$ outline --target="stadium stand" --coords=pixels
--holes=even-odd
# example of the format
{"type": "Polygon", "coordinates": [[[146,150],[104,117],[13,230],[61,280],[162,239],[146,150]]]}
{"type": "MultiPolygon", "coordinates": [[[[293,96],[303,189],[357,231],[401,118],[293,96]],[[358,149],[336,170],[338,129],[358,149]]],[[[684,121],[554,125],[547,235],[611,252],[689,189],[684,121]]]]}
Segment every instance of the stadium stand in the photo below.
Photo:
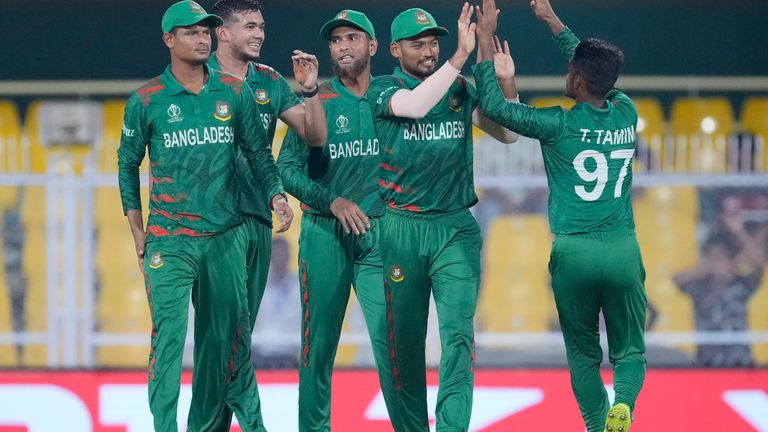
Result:
{"type": "Polygon", "coordinates": [[[728,171],[729,152],[732,151],[731,138],[735,125],[733,110],[728,99],[720,97],[710,98],[678,98],[673,102],[670,121],[674,141],[674,172],[715,173],[722,173],[728,171]]]}
{"type": "MultiPolygon", "coordinates": [[[[699,249],[696,235],[696,231],[699,214],[699,202],[696,188],[687,186],[681,187],[658,186],[635,191],[634,208],[638,238],[642,252],[647,275],[646,286],[649,301],[654,305],[658,312],[658,318],[653,330],[667,332],[694,331],[693,305],[688,295],[681,292],[671,279],[676,272],[695,267],[699,261],[699,249]]],[[[683,348],[691,355],[694,351],[694,346],[688,345],[683,348]]]]}
{"type": "Polygon", "coordinates": [[[768,136],[768,97],[750,97],[743,103],[740,117],[741,121],[742,130],[752,136],[755,143],[754,156],[755,170],[763,172],[768,171],[768,152],[765,147],[768,136]]]}
{"type": "Polygon", "coordinates": [[[663,171],[665,161],[670,161],[670,157],[665,158],[664,149],[665,125],[662,106],[656,98],[635,98],[633,101],[637,110],[638,118],[637,128],[638,142],[634,164],[634,170],[639,172],[648,171],[663,171]]]}
{"type": "Polygon", "coordinates": [[[500,216],[491,223],[486,240],[484,256],[484,272],[478,308],[478,314],[482,330],[489,332],[535,332],[548,331],[555,314],[547,265],[551,244],[551,236],[547,219],[544,215],[529,215],[500,216]]]}

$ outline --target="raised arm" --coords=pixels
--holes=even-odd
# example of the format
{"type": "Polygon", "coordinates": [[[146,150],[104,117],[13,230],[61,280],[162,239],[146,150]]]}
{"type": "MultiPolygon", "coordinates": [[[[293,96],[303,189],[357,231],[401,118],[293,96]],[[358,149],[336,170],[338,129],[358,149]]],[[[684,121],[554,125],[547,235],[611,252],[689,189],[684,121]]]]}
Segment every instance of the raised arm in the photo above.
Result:
{"type": "Polygon", "coordinates": [[[322,103],[318,95],[318,61],[316,56],[295,49],[292,58],[294,75],[301,88],[304,98],[303,104],[298,104],[282,113],[279,117],[297,132],[304,141],[312,146],[321,147],[325,144],[327,129],[325,114],[322,103]]]}
{"type": "Polygon", "coordinates": [[[143,273],[143,261],[145,249],[146,235],[143,225],[143,220],[140,190],[140,179],[139,168],[144,158],[149,138],[145,107],[137,95],[133,94],[126,104],[121,139],[118,151],[118,178],[123,210],[127,217],[135,245],[139,266],[143,273]]]}
{"type": "Polygon", "coordinates": [[[458,21],[458,44],[457,49],[453,56],[440,68],[415,88],[413,90],[401,89],[394,93],[389,102],[389,112],[393,116],[417,119],[425,117],[445,95],[452,85],[475,47],[475,23],[471,23],[474,7],[465,2],[458,21]]]}
{"type": "Polygon", "coordinates": [[[504,97],[499,86],[499,82],[514,76],[514,64],[509,53],[508,45],[505,41],[505,49],[501,52],[496,52],[494,56],[494,62],[486,61],[475,66],[475,77],[479,94],[480,106],[485,116],[494,122],[510,130],[525,136],[538,139],[544,143],[552,141],[559,136],[563,128],[564,114],[561,108],[538,109],[522,104],[508,102],[504,97]]]}

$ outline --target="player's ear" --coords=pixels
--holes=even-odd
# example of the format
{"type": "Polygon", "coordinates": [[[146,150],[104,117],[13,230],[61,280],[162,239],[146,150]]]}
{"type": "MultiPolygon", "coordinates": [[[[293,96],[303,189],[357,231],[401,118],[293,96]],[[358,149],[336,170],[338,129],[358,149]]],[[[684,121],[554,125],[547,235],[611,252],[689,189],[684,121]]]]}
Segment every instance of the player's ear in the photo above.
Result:
{"type": "Polygon", "coordinates": [[[215,32],[216,38],[219,41],[229,41],[229,34],[225,26],[222,25],[215,28],[215,32]]]}
{"type": "Polygon", "coordinates": [[[374,56],[376,54],[378,47],[378,43],[377,39],[372,39],[369,43],[369,54],[370,56],[374,56]]]}
{"type": "Polygon", "coordinates": [[[397,42],[392,42],[390,45],[390,52],[392,56],[399,59],[401,56],[401,48],[399,43],[397,42]]]}
{"type": "Polygon", "coordinates": [[[166,46],[170,49],[174,48],[175,37],[174,39],[174,34],[171,32],[167,32],[163,33],[163,41],[166,46]]]}

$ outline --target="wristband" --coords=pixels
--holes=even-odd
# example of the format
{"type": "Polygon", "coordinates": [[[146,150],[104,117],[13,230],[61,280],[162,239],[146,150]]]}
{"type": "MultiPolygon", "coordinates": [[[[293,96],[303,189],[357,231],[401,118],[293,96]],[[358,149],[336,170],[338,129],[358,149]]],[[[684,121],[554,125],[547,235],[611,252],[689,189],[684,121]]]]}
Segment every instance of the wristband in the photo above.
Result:
{"type": "Polygon", "coordinates": [[[302,94],[304,98],[311,98],[317,95],[319,91],[319,87],[318,84],[316,84],[314,89],[308,92],[302,89],[302,94]]]}

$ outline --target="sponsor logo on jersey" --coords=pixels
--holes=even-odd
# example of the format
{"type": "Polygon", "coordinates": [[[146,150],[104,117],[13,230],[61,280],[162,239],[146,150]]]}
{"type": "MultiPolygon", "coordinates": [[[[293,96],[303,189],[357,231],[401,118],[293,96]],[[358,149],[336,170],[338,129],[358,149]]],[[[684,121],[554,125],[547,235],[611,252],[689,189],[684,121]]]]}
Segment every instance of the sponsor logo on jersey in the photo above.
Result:
{"type": "Polygon", "coordinates": [[[336,120],[335,123],[337,127],[336,134],[340,134],[347,133],[351,131],[352,130],[348,128],[349,122],[348,118],[343,115],[339,115],[336,120]]]}
{"type": "Polygon", "coordinates": [[[416,22],[417,24],[426,25],[430,24],[430,21],[428,17],[425,12],[420,11],[416,11],[416,22]]]}
{"type": "Polygon", "coordinates": [[[404,280],[405,277],[401,267],[398,265],[394,265],[391,267],[390,274],[390,279],[393,281],[398,283],[404,280]]]}
{"type": "Polygon", "coordinates": [[[130,129],[126,127],[125,122],[122,127],[122,134],[127,137],[132,137],[135,135],[135,131],[134,129],[130,129]]]}
{"type": "Polygon", "coordinates": [[[448,99],[448,105],[451,110],[455,112],[461,112],[463,108],[461,99],[457,96],[453,94],[451,94],[448,99]]]}
{"type": "Polygon", "coordinates": [[[343,20],[348,20],[349,18],[349,14],[347,10],[342,10],[336,17],[336,19],[343,20]]]}
{"type": "Polygon", "coordinates": [[[149,267],[152,269],[157,269],[163,266],[164,265],[164,261],[160,253],[156,253],[151,256],[149,263],[149,267]]]}
{"type": "Polygon", "coordinates": [[[268,96],[267,92],[263,89],[257,89],[254,94],[256,102],[262,105],[266,105],[270,102],[270,98],[268,96]]]}
{"type": "Polygon", "coordinates": [[[221,121],[229,121],[231,118],[231,112],[229,106],[227,102],[217,101],[216,104],[216,110],[214,114],[215,118],[221,121]]]}
{"type": "Polygon", "coordinates": [[[168,123],[172,123],[179,122],[183,120],[183,118],[181,115],[181,111],[180,107],[174,104],[172,104],[168,107],[167,111],[168,119],[168,123]]]}

